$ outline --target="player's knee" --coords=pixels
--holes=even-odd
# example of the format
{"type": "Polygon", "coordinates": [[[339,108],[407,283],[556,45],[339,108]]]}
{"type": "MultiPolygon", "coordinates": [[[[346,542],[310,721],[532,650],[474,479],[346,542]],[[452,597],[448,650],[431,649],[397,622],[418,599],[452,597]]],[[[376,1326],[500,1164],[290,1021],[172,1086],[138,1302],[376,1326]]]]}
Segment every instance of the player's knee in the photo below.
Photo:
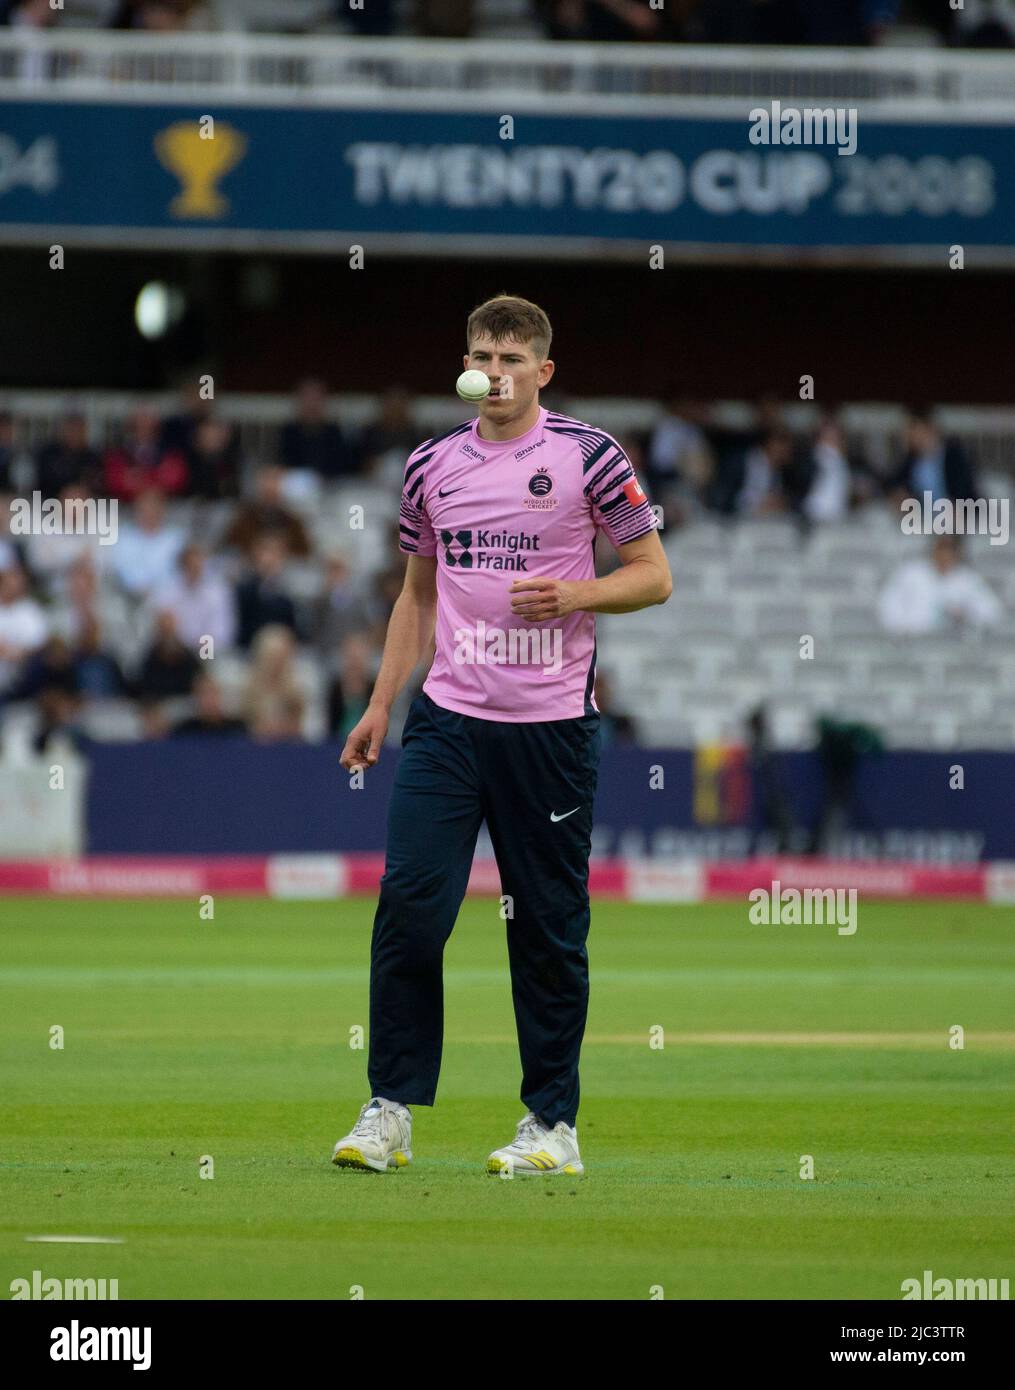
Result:
{"type": "Polygon", "coordinates": [[[430,897],[414,888],[401,889],[396,883],[382,886],[379,917],[386,951],[396,953],[402,965],[410,969],[439,963],[450,927],[443,920],[447,913],[442,913],[430,897]]]}

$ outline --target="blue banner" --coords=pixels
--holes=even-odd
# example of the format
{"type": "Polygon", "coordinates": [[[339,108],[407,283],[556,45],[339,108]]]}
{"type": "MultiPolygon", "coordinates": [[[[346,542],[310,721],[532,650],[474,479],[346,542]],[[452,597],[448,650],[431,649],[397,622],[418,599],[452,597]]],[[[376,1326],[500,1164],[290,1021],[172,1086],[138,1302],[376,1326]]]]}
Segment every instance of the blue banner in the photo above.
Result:
{"type": "MultiPolygon", "coordinates": [[[[91,747],[85,849],[92,854],[258,854],[316,852],[383,852],[387,812],[399,750],[389,746],[357,790],[339,764],[341,745],[255,745],[244,740],[174,739],[168,743],[101,744],[91,747]]],[[[1015,860],[1015,817],[1011,815],[1015,754],[895,752],[861,758],[848,808],[848,825],[836,847],[841,856],[944,864],[993,859],[1015,860]],[[957,760],[964,769],[964,789],[953,790],[951,768],[957,760]]],[[[760,799],[748,776],[745,797],[716,799],[707,824],[700,815],[694,752],[613,745],[603,749],[593,844],[595,856],[739,858],[776,849],[765,837],[760,799]],[[663,769],[663,787],[653,769],[663,769]]],[[[800,752],[778,756],[778,775],[792,824],[794,852],[805,851],[822,806],[825,780],[816,754],[800,752]]]]}
{"type": "Polygon", "coordinates": [[[858,121],[850,143],[790,143],[805,134],[784,120],[759,127],[748,119],[518,114],[509,128],[498,115],[471,112],[231,107],[35,102],[0,103],[0,236],[37,228],[104,229],[113,237],[144,229],[192,240],[202,234],[220,240],[258,232],[306,238],[428,235],[456,239],[466,251],[479,237],[532,247],[590,239],[640,247],[647,258],[654,244],[726,247],[916,248],[946,264],[949,246],[1011,248],[1015,243],[1015,128],[1004,125],[858,121]]]}

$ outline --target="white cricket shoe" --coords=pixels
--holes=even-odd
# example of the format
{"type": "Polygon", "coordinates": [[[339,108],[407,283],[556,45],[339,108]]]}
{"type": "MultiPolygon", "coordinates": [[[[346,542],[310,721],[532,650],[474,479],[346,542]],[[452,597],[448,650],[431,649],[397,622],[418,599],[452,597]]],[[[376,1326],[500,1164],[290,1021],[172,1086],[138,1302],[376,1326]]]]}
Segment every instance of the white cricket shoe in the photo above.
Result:
{"type": "Polygon", "coordinates": [[[514,1141],[505,1147],[495,1150],[488,1158],[486,1167],[489,1174],[497,1174],[507,1170],[513,1174],[532,1173],[566,1174],[576,1176],[585,1173],[579,1154],[576,1129],[560,1121],[550,1131],[531,1110],[519,1123],[514,1141]]]}
{"type": "Polygon", "coordinates": [[[405,1106],[373,1096],[361,1109],[357,1121],[352,1130],[335,1145],[332,1162],[338,1166],[382,1172],[389,1168],[401,1168],[412,1162],[411,1141],[411,1114],[405,1106]]]}

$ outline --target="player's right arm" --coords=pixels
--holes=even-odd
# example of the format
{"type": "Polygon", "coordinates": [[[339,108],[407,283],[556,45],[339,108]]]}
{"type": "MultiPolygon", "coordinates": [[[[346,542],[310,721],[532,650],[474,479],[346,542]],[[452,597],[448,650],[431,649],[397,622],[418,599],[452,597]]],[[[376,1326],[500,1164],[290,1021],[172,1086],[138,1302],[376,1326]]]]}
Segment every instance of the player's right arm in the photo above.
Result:
{"type": "Polygon", "coordinates": [[[392,703],[422,658],[433,638],[436,618],[436,555],[408,555],[403,588],[393,607],[388,626],[381,665],[367,710],[348,736],[340,761],[342,767],[352,772],[371,767],[377,761],[387,731],[392,703]]]}

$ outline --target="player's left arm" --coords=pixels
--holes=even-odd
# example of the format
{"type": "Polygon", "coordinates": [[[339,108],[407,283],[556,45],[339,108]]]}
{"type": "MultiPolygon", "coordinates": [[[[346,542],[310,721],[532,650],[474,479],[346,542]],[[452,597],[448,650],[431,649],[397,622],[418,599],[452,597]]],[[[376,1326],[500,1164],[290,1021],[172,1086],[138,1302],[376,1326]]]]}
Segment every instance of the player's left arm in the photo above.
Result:
{"type": "Polygon", "coordinates": [[[624,613],[636,611],[651,605],[664,603],[673,591],[669,564],[656,528],[643,535],[616,547],[621,566],[605,577],[579,581],[570,581],[538,576],[517,580],[511,585],[512,611],[518,616],[535,622],[565,616],[572,612],[624,613]]]}

